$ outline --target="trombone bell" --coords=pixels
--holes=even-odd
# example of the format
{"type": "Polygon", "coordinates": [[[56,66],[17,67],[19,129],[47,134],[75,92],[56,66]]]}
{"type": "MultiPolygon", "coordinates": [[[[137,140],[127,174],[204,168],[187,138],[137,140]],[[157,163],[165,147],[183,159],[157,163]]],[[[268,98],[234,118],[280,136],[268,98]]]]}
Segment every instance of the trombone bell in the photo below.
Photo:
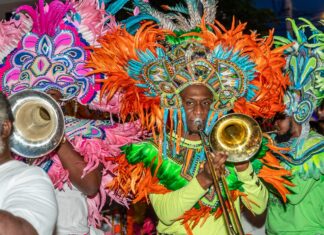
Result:
{"type": "Polygon", "coordinates": [[[234,113],[226,115],[218,120],[213,128],[209,137],[209,142],[212,149],[216,151],[220,151],[225,152],[228,156],[227,162],[242,162],[247,161],[255,155],[258,151],[261,145],[262,137],[262,132],[260,127],[258,123],[252,118],[246,115],[234,113]]]}

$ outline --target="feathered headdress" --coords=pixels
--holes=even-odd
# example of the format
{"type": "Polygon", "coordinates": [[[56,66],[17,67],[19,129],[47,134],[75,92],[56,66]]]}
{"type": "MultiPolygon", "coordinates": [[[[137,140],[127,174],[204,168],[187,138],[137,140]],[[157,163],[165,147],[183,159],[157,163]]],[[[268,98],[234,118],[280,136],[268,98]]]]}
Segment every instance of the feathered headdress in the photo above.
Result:
{"type": "Polygon", "coordinates": [[[156,9],[149,4],[149,0],[100,0],[107,5],[106,12],[113,15],[122,10],[132,16],[123,19],[119,22],[126,28],[129,33],[134,34],[138,29],[143,21],[154,21],[159,23],[162,28],[172,30],[181,30],[188,31],[191,29],[196,27],[202,21],[202,12],[204,12],[204,18],[207,23],[214,23],[217,7],[218,0],[209,0],[205,1],[195,0],[185,0],[186,6],[181,3],[176,2],[175,6],[164,5],[160,6],[166,11],[162,12],[156,9]],[[129,4],[133,7],[128,7],[129,4]]]}
{"type": "MultiPolygon", "coordinates": [[[[289,86],[285,96],[286,112],[289,116],[293,116],[297,123],[301,124],[308,122],[314,110],[321,102],[324,97],[324,75],[323,77],[324,67],[323,63],[324,59],[324,54],[322,50],[324,46],[323,33],[320,29],[316,28],[313,24],[304,18],[300,18],[303,24],[298,26],[294,20],[288,19],[291,23],[294,35],[288,34],[288,38],[277,37],[278,44],[284,45],[293,43],[293,47],[288,48],[285,52],[287,55],[287,61],[286,70],[289,75],[291,84],[289,86]],[[307,33],[311,34],[308,37],[307,33]]],[[[324,25],[323,20],[319,23],[324,25]]]]}
{"type": "MultiPolygon", "coordinates": [[[[63,96],[64,100],[76,99],[79,103],[86,104],[90,102],[95,96],[99,88],[95,83],[95,76],[87,76],[89,69],[85,68],[84,63],[90,51],[84,48],[90,45],[96,45],[98,36],[108,31],[107,22],[111,17],[103,13],[104,10],[97,10],[97,5],[96,1],[81,1],[83,2],[67,1],[66,3],[56,0],[44,5],[44,0],[39,0],[37,7],[35,9],[30,6],[21,6],[16,10],[14,18],[8,22],[2,22],[1,27],[6,28],[16,26],[14,39],[6,52],[4,63],[0,69],[0,73],[2,81],[2,90],[8,95],[30,88],[45,91],[52,89],[59,90],[63,96]],[[20,19],[18,24],[15,19],[20,19]],[[94,13],[89,17],[90,12],[94,13]],[[94,25],[94,20],[96,20],[96,25],[94,25]],[[32,24],[32,28],[28,26],[32,24]]],[[[2,37],[9,37],[12,30],[8,32],[3,30],[2,37]]]]}
{"type": "Polygon", "coordinates": [[[218,118],[231,110],[255,117],[271,118],[276,112],[284,110],[282,102],[284,90],[288,83],[288,77],[283,76],[281,70],[285,64],[283,51],[286,47],[271,49],[273,43],[272,32],[265,38],[259,38],[256,33],[244,34],[245,24],[233,25],[228,31],[218,22],[214,25],[203,22],[197,29],[184,33],[162,29],[151,23],[144,24],[134,36],[130,34],[124,29],[120,28],[100,39],[101,48],[94,48],[88,66],[94,68],[93,73],[101,72],[107,74],[107,79],[103,79],[103,93],[108,94],[108,99],[113,96],[115,92],[122,91],[121,106],[121,115],[124,119],[129,115],[139,117],[145,127],[154,132],[156,127],[164,141],[167,134],[165,129],[167,122],[171,122],[171,131],[181,131],[182,125],[186,131],[186,118],[181,102],[180,93],[183,89],[191,84],[200,84],[208,87],[214,95],[214,102],[211,107],[206,126],[206,133],[208,134],[218,118]]]}

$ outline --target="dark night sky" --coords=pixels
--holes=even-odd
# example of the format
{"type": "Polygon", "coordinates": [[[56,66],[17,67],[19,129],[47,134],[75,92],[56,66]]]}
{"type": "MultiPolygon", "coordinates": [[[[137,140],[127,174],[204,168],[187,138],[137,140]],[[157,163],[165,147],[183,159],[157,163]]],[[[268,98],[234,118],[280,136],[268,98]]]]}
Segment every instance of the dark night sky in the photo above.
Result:
{"type": "MultiPolygon", "coordinates": [[[[314,22],[319,22],[320,18],[324,19],[324,0],[291,0],[293,9],[293,18],[304,17],[314,22]]],[[[274,12],[276,19],[275,23],[269,25],[270,28],[275,27],[277,34],[281,34],[281,35],[285,34],[286,30],[285,25],[285,18],[284,0],[252,0],[253,4],[256,8],[265,8],[270,9],[274,12]]],[[[151,3],[154,3],[154,5],[169,4],[174,5],[177,0],[150,0],[151,3]]],[[[218,0],[221,1],[227,1],[225,0],[218,0]]],[[[235,8],[235,5],[232,7],[235,8]]]]}
{"type": "MultiPolygon", "coordinates": [[[[292,17],[295,18],[302,17],[306,18],[316,24],[320,19],[324,19],[324,0],[291,0],[293,8],[292,17]]],[[[255,0],[255,6],[259,8],[267,8],[272,9],[280,23],[274,25],[276,30],[277,34],[285,34],[286,29],[285,28],[285,17],[284,0],[255,0]]]]}
{"type": "MultiPolygon", "coordinates": [[[[317,16],[324,12],[324,1],[322,0],[292,0],[293,6],[294,15],[299,16],[315,17],[317,16]]],[[[283,0],[265,0],[259,1],[255,0],[255,6],[260,7],[271,8],[278,12],[282,10],[283,4],[283,0]]]]}

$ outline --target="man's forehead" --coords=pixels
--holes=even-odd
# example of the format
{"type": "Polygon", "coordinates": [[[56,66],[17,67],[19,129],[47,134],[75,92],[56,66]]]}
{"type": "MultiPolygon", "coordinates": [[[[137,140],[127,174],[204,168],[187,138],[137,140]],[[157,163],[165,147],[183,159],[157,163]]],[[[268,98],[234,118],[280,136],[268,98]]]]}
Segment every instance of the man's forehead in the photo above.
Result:
{"type": "Polygon", "coordinates": [[[196,85],[191,85],[187,87],[181,92],[181,96],[184,98],[192,97],[203,98],[201,97],[208,98],[213,98],[213,95],[212,90],[211,92],[207,86],[199,85],[194,84],[196,85]]]}
{"type": "Polygon", "coordinates": [[[183,96],[182,99],[186,99],[199,100],[211,100],[214,99],[210,96],[206,96],[200,95],[201,96],[197,95],[185,95],[187,96],[183,96]]]}

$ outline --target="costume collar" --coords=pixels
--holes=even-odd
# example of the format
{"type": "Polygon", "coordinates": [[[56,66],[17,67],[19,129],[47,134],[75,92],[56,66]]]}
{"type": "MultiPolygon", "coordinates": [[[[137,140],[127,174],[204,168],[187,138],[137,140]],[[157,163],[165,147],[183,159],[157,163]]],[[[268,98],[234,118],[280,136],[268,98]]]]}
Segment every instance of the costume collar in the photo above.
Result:
{"type": "MultiPolygon", "coordinates": [[[[200,150],[202,147],[202,142],[201,140],[197,140],[197,141],[187,139],[183,137],[181,137],[180,140],[180,146],[186,148],[197,150],[200,150]]],[[[178,136],[177,134],[173,132],[172,135],[172,141],[176,142],[178,138],[177,136],[178,136]]]]}

